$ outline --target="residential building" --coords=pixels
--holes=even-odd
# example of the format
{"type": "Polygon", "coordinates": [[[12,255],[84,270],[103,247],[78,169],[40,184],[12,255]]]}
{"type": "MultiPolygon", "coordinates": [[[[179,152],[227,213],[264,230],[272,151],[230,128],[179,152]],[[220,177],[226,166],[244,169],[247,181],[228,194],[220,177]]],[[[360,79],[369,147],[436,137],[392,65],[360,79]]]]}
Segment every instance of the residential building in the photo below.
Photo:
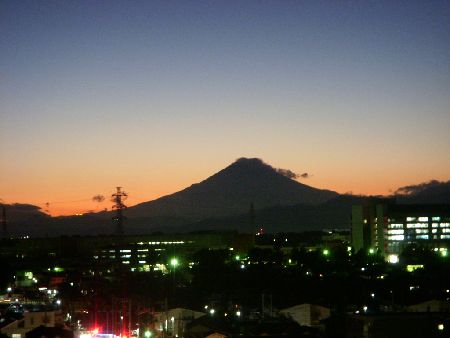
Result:
{"type": "Polygon", "coordinates": [[[63,320],[62,316],[61,311],[47,311],[25,312],[23,318],[14,321],[5,326],[0,329],[0,333],[5,334],[10,337],[15,338],[25,338],[25,334],[30,331],[40,326],[51,327],[59,326],[63,326],[63,320]]]}
{"type": "Polygon", "coordinates": [[[372,199],[362,205],[356,205],[352,207],[352,242],[353,248],[357,251],[363,249],[367,250],[371,248],[377,250],[384,255],[399,255],[407,245],[413,244],[417,244],[438,250],[447,250],[450,246],[450,205],[412,204],[397,204],[391,199],[380,199],[372,199]]]}
{"type": "Polygon", "coordinates": [[[284,309],[280,310],[280,314],[291,319],[297,323],[302,326],[318,326],[321,320],[328,318],[330,315],[330,309],[326,307],[318,305],[305,303],[284,309]]]}

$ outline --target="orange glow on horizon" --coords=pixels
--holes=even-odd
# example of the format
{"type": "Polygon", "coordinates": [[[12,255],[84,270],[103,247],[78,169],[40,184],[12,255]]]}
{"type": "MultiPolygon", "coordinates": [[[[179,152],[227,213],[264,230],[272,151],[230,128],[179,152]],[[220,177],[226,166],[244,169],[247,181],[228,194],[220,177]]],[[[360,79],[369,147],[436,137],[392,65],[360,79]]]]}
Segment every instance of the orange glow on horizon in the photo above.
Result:
{"type": "MultiPolygon", "coordinates": [[[[40,207],[42,212],[45,212],[53,217],[60,216],[78,216],[83,217],[84,214],[93,212],[95,213],[103,211],[111,211],[113,203],[110,200],[110,196],[105,196],[105,200],[99,204],[91,199],[78,200],[68,199],[65,202],[60,199],[56,202],[49,201],[47,206],[45,202],[5,201],[7,203],[23,203],[35,205],[40,207]]],[[[367,195],[382,195],[387,196],[393,193],[400,185],[395,187],[389,191],[388,189],[381,189],[377,184],[368,185],[365,190],[355,190],[349,189],[343,184],[338,184],[326,186],[324,185],[313,184],[313,179],[309,180],[301,180],[300,183],[306,184],[316,188],[332,190],[342,194],[367,195]]],[[[187,185],[179,188],[172,192],[167,192],[165,191],[158,195],[152,194],[148,194],[146,198],[144,192],[140,190],[140,195],[145,197],[133,197],[133,190],[125,189],[125,191],[129,194],[129,198],[124,203],[129,207],[145,202],[151,201],[176,192],[185,188],[190,185],[187,185]]]]}
{"type": "MultiPolygon", "coordinates": [[[[33,177],[25,175],[16,176],[17,180],[13,180],[2,182],[2,190],[7,193],[0,196],[5,204],[18,203],[36,205],[51,216],[66,216],[106,210],[110,211],[113,204],[110,199],[115,190],[116,184],[110,182],[117,182],[129,196],[123,203],[129,207],[180,191],[213,175],[227,166],[234,160],[230,159],[212,159],[208,162],[199,164],[194,160],[182,162],[168,163],[151,170],[144,170],[134,167],[124,170],[127,176],[119,176],[113,173],[108,176],[102,171],[78,171],[74,170],[63,174],[57,172],[47,173],[48,177],[40,176],[33,177]],[[104,196],[104,201],[92,200],[96,195],[104,196]]],[[[395,192],[399,187],[427,182],[433,179],[444,181],[449,181],[448,172],[442,169],[426,172],[419,172],[408,171],[401,167],[386,168],[382,171],[370,165],[361,165],[357,167],[348,161],[333,162],[329,157],[322,157],[310,164],[307,168],[290,157],[284,158],[275,158],[267,155],[268,160],[261,156],[266,162],[275,167],[288,168],[298,173],[307,171],[311,177],[304,179],[297,179],[298,182],[315,188],[332,190],[342,194],[350,193],[356,195],[389,195],[395,192]]]]}

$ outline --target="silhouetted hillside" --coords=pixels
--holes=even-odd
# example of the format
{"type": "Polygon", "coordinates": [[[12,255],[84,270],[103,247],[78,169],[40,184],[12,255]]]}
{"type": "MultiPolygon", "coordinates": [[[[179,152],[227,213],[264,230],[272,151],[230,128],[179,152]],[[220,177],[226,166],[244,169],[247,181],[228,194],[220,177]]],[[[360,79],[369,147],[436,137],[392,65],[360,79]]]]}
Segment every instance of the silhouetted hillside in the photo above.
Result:
{"type": "Polygon", "coordinates": [[[429,182],[420,184],[403,187],[397,190],[397,192],[401,193],[396,196],[398,203],[419,204],[450,204],[450,181],[444,182],[440,182],[434,180],[429,182]]]}
{"type": "Polygon", "coordinates": [[[28,204],[15,203],[13,204],[1,204],[5,209],[6,216],[7,220],[16,222],[31,223],[37,221],[47,220],[51,217],[42,211],[40,207],[34,205],[28,204]]]}

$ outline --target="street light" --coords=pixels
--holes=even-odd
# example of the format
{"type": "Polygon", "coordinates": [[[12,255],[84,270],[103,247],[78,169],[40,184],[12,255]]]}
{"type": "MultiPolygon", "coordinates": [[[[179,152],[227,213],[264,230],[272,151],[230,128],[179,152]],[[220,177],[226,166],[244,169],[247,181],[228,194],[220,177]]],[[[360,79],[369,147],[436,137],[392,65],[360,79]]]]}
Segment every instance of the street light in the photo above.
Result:
{"type": "Polygon", "coordinates": [[[144,334],[144,335],[146,338],[150,338],[152,336],[152,332],[150,330],[146,330],[144,334]]]}
{"type": "Polygon", "coordinates": [[[179,262],[177,258],[172,258],[170,261],[170,265],[175,268],[177,265],[178,267],[179,262]]]}

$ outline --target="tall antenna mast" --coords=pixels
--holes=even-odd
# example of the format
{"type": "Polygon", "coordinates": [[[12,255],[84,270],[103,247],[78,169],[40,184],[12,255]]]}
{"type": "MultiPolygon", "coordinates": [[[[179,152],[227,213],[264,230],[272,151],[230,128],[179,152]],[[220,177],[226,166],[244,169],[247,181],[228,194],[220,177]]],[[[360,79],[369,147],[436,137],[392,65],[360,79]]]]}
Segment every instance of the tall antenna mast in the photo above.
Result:
{"type": "Polygon", "coordinates": [[[117,191],[111,196],[111,201],[115,203],[112,207],[113,210],[116,210],[116,214],[114,218],[113,217],[113,221],[117,223],[117,229],[116,227],[117,235],[123,235],[124,233],[123,223],[125,218],[123,215],[123,210],[127,208],[125,204],[123,204],[123,201],[129,196],[125,192],[121,190],[121,187],[116,187],[117,191]]]}
{"type": "Polygon", "coordinates": [[[3,204],[1,204],[1,209],[0,222],[2,229],[2,238],[4,238],[5,239],[9,237],[8,234],[7,225],[6,210],[6,206],[3,204]]]}

